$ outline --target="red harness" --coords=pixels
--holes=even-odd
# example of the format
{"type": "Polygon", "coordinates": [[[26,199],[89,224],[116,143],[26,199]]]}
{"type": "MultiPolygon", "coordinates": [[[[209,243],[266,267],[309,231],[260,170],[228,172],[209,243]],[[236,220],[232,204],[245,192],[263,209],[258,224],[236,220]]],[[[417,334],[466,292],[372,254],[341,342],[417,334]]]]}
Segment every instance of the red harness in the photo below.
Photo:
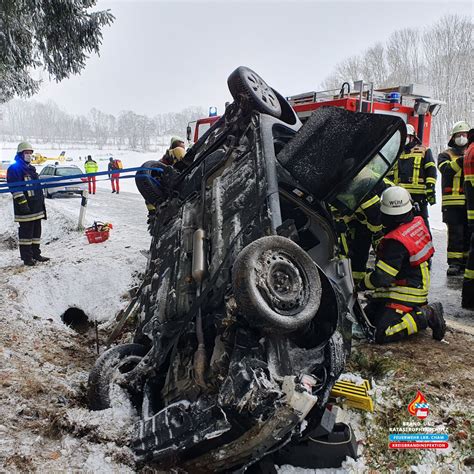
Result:
{"type": "Polygon", "coordinates": [[[410,222],[402,225],[388,233],[383,239],[392,239],[401,243],[409,252],[409,259],[411,267],[415,267],[428,260],[429,260],[434,253],[434,250],[431,237],[422,217],[417,216],[410,222]]]}

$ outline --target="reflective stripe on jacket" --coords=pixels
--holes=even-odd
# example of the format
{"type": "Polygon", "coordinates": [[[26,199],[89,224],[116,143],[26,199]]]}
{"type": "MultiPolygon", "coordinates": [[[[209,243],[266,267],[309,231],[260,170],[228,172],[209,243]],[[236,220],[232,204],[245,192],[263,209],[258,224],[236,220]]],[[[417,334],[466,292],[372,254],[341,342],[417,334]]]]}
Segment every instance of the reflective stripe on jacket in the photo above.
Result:
{"type": "Polygon", "coordinates": [[[413,195],[426,196],[428,189],[433,189],[436,183],[437,176],[436,167],[431,151],[423,146],[415,146],[404,150],[389,175],[393,180],[394,184],[405,188],[413,195]]]}
{"type": "Polygon", "coordinates": [[[463,188],[464,180],[463,167],[462,163],[464,154],[464,150],[459,148],[449,148],[438,155],[438,168],[442,175],[442,208],[461,207],[465,205],[465,197],[463,188]]]}

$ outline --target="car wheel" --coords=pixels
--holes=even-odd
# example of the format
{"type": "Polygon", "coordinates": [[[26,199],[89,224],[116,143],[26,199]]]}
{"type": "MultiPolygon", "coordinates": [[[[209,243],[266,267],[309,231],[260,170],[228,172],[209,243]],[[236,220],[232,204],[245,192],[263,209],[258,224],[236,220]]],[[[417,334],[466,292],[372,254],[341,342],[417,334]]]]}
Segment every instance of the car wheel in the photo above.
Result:
{"type": "Polygon", "coordinates": [[[232,278],[234,294],[238,310],[252,326],[258,327],[274,332],[291,332],[305,327],[317,313],[321,299],[321,283],[317,266],[304,250],[288,238],[277,236],[265,236],[253,242],[243,249],[237,257],[233,267],[232,278]]]}
{"type": "MultiPolygon", "coordinates": [[[[140,193],[147,202],[154,204],[158,201],[163,198],[163,192],[152,178],[158,178],[159,176],[157,172],[148,170],[145,170],[136,172],[135,180],[136,186],[140,193]]],[[[140,166],[146,168],[156,168],[161,167],[164,165],[158,161],[147,161],[140,166]]]]}
{"type": "Polygon", "coordinates": [[[125,344],[114,347],[108,350],[99,357],[96,362],[89,375],[87,397],[90,410],[102,410],[112,407],[112,397],[114,388],[117,387],[117,381],[121,374],[129,372],[138,365],[142,358],[146,355],[147,351],[143,345],[133,344],[125,344]]]}
{"type": "Polygon", "coordinates": [[[242,107],[257,111],[279,118],[282,112],[280,102],[274,91],[260,76],[250,69],[243,66],[241,66],[232,72],[227,81],[229,89],[235,101],[242,107]]]}

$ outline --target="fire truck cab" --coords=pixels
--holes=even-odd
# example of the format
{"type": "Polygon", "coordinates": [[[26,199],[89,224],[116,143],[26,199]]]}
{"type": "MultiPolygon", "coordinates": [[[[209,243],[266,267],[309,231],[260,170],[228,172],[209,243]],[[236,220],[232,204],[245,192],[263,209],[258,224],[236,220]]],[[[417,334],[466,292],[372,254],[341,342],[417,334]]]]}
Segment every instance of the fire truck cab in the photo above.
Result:
{"type": "MultiPolygon", "coordinates": [[[[430,90],[425,86],[415,84],[377,89],[373,89],[373,84],[355,80],[351,91],[351,86],[348,82],[344,82],[340,89],[321,91],[314,91],[286,97],[301,121],[304,122],[311,114],[315,110],[321,107],[332,106],[343,108],[349,111],[395,115],[401,117],[405,123],[413,125],[423,145],[428,147],[430,143],[430,138],[432,117],[437,113],[440,107],[444,102],[430,98],[430,90]]],[[[187,129],[187,139],[190,145],[197,141],[220,117],[216,115],[200,119],[189,123],[187,129]]]]}

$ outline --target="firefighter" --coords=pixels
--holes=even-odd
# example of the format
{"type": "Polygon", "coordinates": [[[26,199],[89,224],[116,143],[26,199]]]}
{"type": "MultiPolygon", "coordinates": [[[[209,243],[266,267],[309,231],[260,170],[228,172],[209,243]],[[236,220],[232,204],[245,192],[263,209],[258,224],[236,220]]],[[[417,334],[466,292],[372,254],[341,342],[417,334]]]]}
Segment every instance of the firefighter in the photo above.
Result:
{"type": "MultiPolygon", "coordinates": [[[[88,174],[97,173],[98,171],[98,165],[96,161],[92,159],[91,155],[88,155],[84,165],[85,173],[88,174]]],[[[89,194],[96,194],[96,176],[89,176],[87,177],[88,183],[88,188],[89,194]]]]}
{"type": "MultiPolygon", "coordinates": [[[[372,192],[368,194],[355,212],[349,216],[340,216],[340,214],[335,214],[336,226],[338,230],[341,253],[351,259],[352,276],[356,284],[362,280],[365,276],[371,245],[376,249],[377,244],[382,236],[382,228],[380,208],[380,196],[386,188],[393,185],[388,179],[383,179],[372,192]]],[[[376,176],[371,177],[366,174],[362,179],[367,179],[370,183],[376,176]]]]}
{"type": "Polygon", "coordinates": [[[468,142],[467,135],[470,127],[466,121],[459,121],[453,125],[447,149],[438,155],[438,168],[442,175],[442,208],[443,220],[446,224],[448,229],[447,255],[448,265],[447,275],[462,275],[467,256],[469,244],[469,233],[467,225],[466,204],[463,188],[464,183],[463,164],[463,157],[468,142]]]}
{"type": "Polygon", "coordinates": [[[462,307],[470,309],[474,309],[474,129],[470,129],[468,136],[468,146],[464,160],[464,181],[466,201],[468,227],[470,234],[470,247],[465,269],[462,293],[462,307]]]}
{"type": "Polygon", "coordinates": [[[185,143],[181,138],[177,137],[172,137],[170,141],[170,147],[166,151],[160,161],[164,164],[170,166],[174,166],[178,163],[184,158],[185,154],[185,143]]]}
{"type": "Polygon", "coordinates": [[[429,260],[434,252],[430,233],[422,217],[415,216],[410,194],[407,190],[399,186],[392,186],[382,193],[380,207],[384,229],[384,235],[377,249],[376,261],[374,270],[367,273],[359,286],[359,290],[373,290],[366,308],[367,315],[376,329],[376,342],[381,343],[398,341],[429,327],[433,330],[433,339],[442,340],[446,329],[441,303],[427,304],[427,299],[430,282],[429,260]]]}
{"type": "MultiPolygon", "coordinates": [[[[19,223],[19,244],[20,256],[26,266],[34,266],[36,262],[45,262],[51,259],[41,255],[40,245],[41,233],[41,220],[46,218],[46,212],[43,192],[39,185],[30,184],[29,187],[26,183],[24,189],[17,189],[13,188],[12,192],[14,204],[14,220],[19,223]]],[[[21,142],[17,148],[17,152],[14,163],[7,168],[7,183],[20,183],[38,179],[38,175],[34,166],[30,164],[32,160],[33,148],[28,142],[21,142]]]]}
{"type": "Polygon", "coordinates": [[[436,202],[435,188],[437,175],[436,166],[431,150],[423,146],[416,134],[415,129],[412,124],[406,124],[407,136],[405,145],[402,153],[392,169],[389,175],[394,184],[403,187],[409,191],[413,201],[418,204],[415,207],[415,215],[419,215],[423,217],[428,228],[429,228],[428,213],[428,204],[433,206],[436,202]]]}

